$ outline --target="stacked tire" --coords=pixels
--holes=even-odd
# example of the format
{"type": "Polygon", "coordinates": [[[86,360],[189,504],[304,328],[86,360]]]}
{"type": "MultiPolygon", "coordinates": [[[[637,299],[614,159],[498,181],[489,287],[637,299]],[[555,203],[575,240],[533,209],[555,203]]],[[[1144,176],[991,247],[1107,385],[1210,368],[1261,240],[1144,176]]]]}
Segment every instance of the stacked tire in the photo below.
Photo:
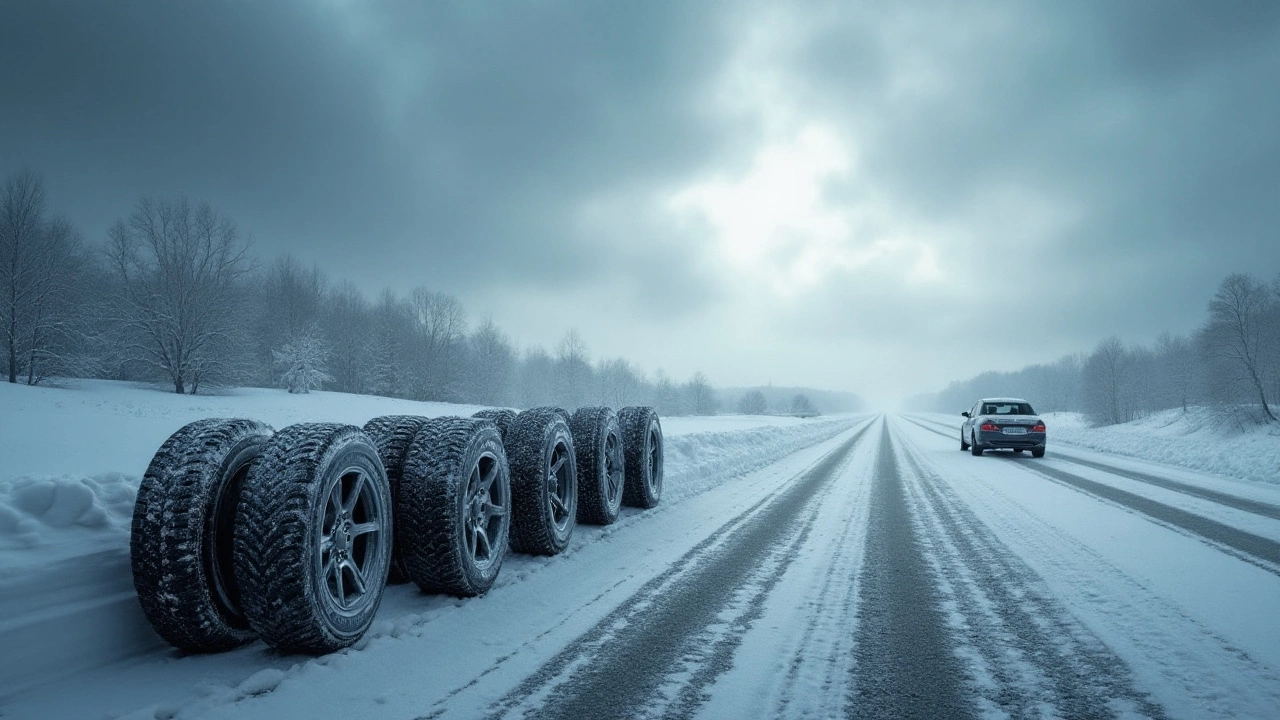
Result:
{"type": "Polygon", "coordinates": [[[263,423],[241,419],[210,419],[192,423],[175,432],[154,455],[139,488],[132,524],[131,559],[134,581],[144,613],[159,635],[176,648],[194,653],[226,650],[259,638],[283,652],[325,653],[356,643],[370,628],[388,582],[411,581],[424,591],[467,597],[483,595],[493,586],[509,551],[555,556],[567,547],[578,522],[605,526],[617,520],[622,504],[651,509],[659,502],[662,484],[662,435],[658,418],[651,408],[582,408],[572,414],[560,408],[540,407],[524,411],[486,410],[471,418],[378,417],[359,427],[337,424],[299,424],[276,432],[263,423]]]}

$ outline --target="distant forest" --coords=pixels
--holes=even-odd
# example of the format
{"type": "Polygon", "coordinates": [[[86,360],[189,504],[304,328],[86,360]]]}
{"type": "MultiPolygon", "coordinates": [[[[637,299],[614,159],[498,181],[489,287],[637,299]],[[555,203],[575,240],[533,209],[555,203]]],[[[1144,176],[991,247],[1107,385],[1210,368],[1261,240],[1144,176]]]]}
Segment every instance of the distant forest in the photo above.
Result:
{"type": "Polygon", "coordinates": [[[1014,372],[986,372],[966,381],[954,382],[940,393],[913,398],[910,409],[958,412],[980,397],[1013,395],[1028,399],[1040,412],[1073,411],[1085,413],[1097,426],[1127,422],[1160,410],[1207,406],[1238,423],[1274,423],[1280,413],[1280,274],[1269,283],[1250,274],[1232,274],[1223,279],[1207,305],[1207,315],[1197,330],[1187,335],[1162,334],[1152,346],[1127,343],[1114,335],[1101,341],[1092,351],[1068,355],[1051,364],[1030,366],[1014,372]]]}
{"type": "MultiPolygon", "coordinates": [[[[702,371],[681,382],[659,370],[650,375],[626,358],[593,359],[581,334],[570,328],[553,347],[520,348],[490,319],[472,320],[458,298],[430,288],[418,288],[404,296],[387,289],[372,300],[351,283],[331,278],[288,255],[262,265],[233,221],[210,205],[186,200],[145,198],[111,227],[104,247],[92,247],[70,221],[48,206],[43,177],[29,170],[6,176],[0,194],[0,371],[9,382],[35,385],[54,377],[91,378],[159,382],[180,394],[231,386],[281,387],[297,393],[320,389],[421,400],[503,406],[653,405],[664,415],[710,414],[737,409],[736,402],[725,405],[702,371]]],[[[786,404],[769,402],[762,412],[793,412],[797,398],[789,395],[786,404]]],[[[819,408],[806,397],[798,407],[802,414],[816,414],[819,408]]]]}

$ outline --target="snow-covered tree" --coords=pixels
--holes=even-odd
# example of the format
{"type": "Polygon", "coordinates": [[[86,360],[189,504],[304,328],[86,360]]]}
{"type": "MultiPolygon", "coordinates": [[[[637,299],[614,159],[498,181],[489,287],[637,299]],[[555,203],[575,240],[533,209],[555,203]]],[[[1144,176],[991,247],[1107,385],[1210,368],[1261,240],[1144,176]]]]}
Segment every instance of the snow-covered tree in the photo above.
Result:
{"type": "Polygon", "coordinates": [[[744,394],[739,400],[737,408],[739,413],[746,415],[763,415],[767,410],[767,401],[763,393],[757,389],[744,394]]]}
{"type": "Polygon", "coordinates": [[[718,400],[714,390],[705,374],[698,370],[685,386],[684,393],[687,399],[690,412],[695,415],[713,415],[718,409],[718,400]]]}
{"type": "Polygon", "coordinates": [[[273,352],[273,356],[280,373],[281,381],[290,393],[308,393],[313,389],[320,389],[325,382],[330,382],[334,379],[327,372],[329,350],[327,345],[316,329],[312,328],[288,341],[281,349],[273,352]]]}
{"type": "Polygon", "coordinates": [[[819,414],[817,409],[806,394],[796,394],[792,399],[790,406],[790,414],[800,417],[811,417],[819,414]]]}

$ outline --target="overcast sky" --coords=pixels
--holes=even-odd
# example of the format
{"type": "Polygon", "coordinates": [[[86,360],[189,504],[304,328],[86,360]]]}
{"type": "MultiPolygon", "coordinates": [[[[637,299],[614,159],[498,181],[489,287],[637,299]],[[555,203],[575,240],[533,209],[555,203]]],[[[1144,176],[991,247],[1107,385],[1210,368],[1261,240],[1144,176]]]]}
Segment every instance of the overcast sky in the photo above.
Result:
{"type": "Polygon", "coordinates": [[[1280,273],[1280,2],[985,2],[953,3],[595,2],[284,2],[4,2],[0,2],[0,175],[25,166],[44,173],[51,200],[96,244],[142,195],[185,195],[210,202],[237,221],[265,259],[287,252],[370,291],[426,286],[458,295],[474,317],[489,314],[520,343],[552,346],[568,327],[578,327],[594,355],[623,356],[682,378],[701,368],[717,385],[776,384],[851,390],[878,401],[935,389],[986,369],[1012,369],[1090,347],[1109,333],[1136,341],[1193,328],[1221,276],[1234,271],[1280,273]]]}

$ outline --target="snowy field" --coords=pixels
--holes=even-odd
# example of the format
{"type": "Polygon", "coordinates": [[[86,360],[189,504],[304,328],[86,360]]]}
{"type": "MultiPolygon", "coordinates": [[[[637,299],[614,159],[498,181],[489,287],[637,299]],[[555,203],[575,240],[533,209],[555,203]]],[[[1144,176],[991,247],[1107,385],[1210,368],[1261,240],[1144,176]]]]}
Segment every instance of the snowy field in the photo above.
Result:
{"type": "MultiPolygon", "coordinates": [[[[129,528],[137,485],[153,453],[173,431],[194,420],[209,417],[247,417],[262,420],[279,429],[293,423],[329,421],[362,425],[372,417],[385,414],[470,415],[480,407],[321,392],[295,396],[279,390],[246,389],[215,396],[181,396],[149,387],[106,381],[76,381],[63,389],[0,384],[0,566],[6,570],[0,580],[0,647],[27,647],[27,652],[0,655],[0,700],[22,688],[63,675],[143,655],[161,646],[139,611],[132,587],[128,556],[129,528]]],[[[850,425],[850,418],[722,417],[662,419],[667,451],[664,502],[673,503],[827,438],[850,425]]],[[[516,555],[503,574],[519,575],[522,561],[539,562],[516,555]]],[[[583,528],[577,539],[580,544],[597,529],[583,528]]]]}

